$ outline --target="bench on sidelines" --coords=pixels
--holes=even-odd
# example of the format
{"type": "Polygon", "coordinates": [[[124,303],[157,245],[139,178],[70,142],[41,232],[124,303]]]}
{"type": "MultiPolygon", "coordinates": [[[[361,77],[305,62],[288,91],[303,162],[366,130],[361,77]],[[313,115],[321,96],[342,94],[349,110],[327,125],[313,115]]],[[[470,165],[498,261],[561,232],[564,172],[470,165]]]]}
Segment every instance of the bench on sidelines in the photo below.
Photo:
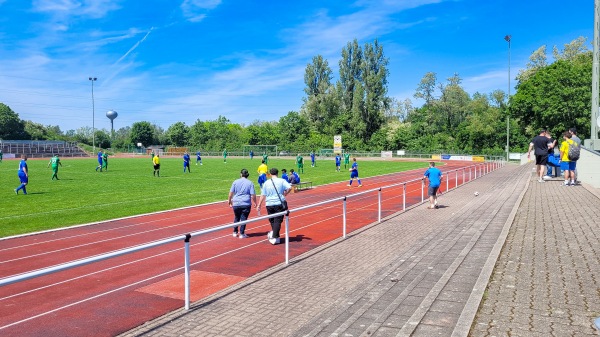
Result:
{"type": "Polygon", "coordinates": [[[292,184],[293,190],[296,191],[300,191],[306,189],[312,189],[312,182],[310,181],[305,181],[296,184],[292,184]]]}

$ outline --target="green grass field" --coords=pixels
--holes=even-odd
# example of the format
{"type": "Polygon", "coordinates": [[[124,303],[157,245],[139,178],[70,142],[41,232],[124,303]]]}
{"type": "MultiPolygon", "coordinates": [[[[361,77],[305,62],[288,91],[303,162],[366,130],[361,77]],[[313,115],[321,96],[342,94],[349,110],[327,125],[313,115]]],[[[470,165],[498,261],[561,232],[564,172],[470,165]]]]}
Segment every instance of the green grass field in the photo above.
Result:
{"type": "MultiPolygon", "coordinates": [[[[239,178],[239,171],[246,167],[251,173],[249,179],[254,181],[259,195],[256,169],[260,163],[260,158],[228,158],[226,165],[220,158],[203,158],[203,165],[195,166],[195,157],[192,158],[192,173],[183,173],[182,158],[161,158],[161,178],[155,178],[150,157],[137,158],[109,158],[108,172],[95,172],[96,158],[61,158],[62,164],[58,173],[59,181],[51,181],[52,170],[47,168],[48,160],[28,160],[30,176],[27,188],[28,195],[15,195],[14,190],[20,184],[17,174],[18,160],[4,160],[0,165],[0,181],[2,200],[0,204],[0,237],[63,227],[193,205],[226,200],[232,181],[239,178]]],[[[333,159],[317,161],[317,167],[311,169],[309,159],[301,176],[303,181],[312,181],[314,186],[347,180],[349,176],[342,163],[342,172],[336,172],[333,159]]],[[[426,162],[371,161],[359,160],[361,178],[419,168],[428,167],[426,162]]],[[[293,158],[282,159],[275,158],[269,160],[269,167],[292,169],[296,166],[293,158]]]]}

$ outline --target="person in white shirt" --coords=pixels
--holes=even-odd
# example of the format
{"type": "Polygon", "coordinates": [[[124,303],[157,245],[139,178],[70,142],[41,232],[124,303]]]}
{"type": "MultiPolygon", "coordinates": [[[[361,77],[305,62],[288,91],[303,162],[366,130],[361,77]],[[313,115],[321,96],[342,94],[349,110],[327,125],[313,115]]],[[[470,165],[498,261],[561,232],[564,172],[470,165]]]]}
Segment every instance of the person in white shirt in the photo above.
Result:
{"type": "MultiPolygon", "coordinates": [[[[271,178],[264,182],[261,189],[261,195],[257,207],[259,210],[264,201],[268,215],[283,212],[287,209],[284,207],[285,197],[291,190],[291,185],[285,180],[277,177],[279,172],[277,168],[270,168],[270,174],[271,178]]],[[[280,233],[281,225],[283,221],[284,215],[268,218],[272,229],[267,235],[269,242],[273,245],[280,243],[280,233]]]]}

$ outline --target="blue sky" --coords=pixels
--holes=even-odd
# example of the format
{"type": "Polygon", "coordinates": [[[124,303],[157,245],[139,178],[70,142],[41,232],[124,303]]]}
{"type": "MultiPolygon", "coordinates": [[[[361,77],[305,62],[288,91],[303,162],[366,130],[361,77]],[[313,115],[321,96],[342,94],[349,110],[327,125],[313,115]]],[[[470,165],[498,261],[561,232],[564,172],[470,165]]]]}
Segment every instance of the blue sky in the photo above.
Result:
{"type": "Polygon", "coordinates": [[[110,123],[104,114],[112,108],[118,112],[115,129],[145,120],[166,128],[180,120],[191,126],[196,120],[214,120],[221,114],[233,122],[247,125],[256,120],[275,121],[290,111],[299,111],[302,105],[304,69],[314,56],[321,55],[329,61],[336,81],[341,49],[356,37],[361,45],[376,39],[380,41],[389,60],[389,95],[399,100],[409,98],[419,105],[412,95],[425,72],[433,71],[441,81],[457,73],[463,78],[463,87],[470,93],[488,93],[496,89],[508,90],[508,45],[503,36],[511,34],[511,78],[526,65],[529,55],[540,46],[547,45],[550,60],[553,45],[560,47],[580,36],[586,37],[591,50],[594,0],[559,1],[405,0],[330,0],[276,1],[234,0],[0,0],[0,102],[7,104],[23,119],[49,125],[59,125],[63,131],[92,125],[91,76],[99,78],[94,84],[95,128],[110,129],[110,123]]]}

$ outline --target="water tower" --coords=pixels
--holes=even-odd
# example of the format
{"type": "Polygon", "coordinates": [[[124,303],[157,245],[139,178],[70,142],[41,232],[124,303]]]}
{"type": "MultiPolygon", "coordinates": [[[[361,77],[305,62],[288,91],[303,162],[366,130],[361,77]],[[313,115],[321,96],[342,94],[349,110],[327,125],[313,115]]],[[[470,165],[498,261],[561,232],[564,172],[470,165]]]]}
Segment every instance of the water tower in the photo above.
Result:
{"type": "Polygon", "coordinates": [[[109,118],[111,122],[111,138],[114,138],[114,118],[115,120],[118,116],[118,113],[115,111],[111,109],[106,114],[107,118],[109,118]]]}

